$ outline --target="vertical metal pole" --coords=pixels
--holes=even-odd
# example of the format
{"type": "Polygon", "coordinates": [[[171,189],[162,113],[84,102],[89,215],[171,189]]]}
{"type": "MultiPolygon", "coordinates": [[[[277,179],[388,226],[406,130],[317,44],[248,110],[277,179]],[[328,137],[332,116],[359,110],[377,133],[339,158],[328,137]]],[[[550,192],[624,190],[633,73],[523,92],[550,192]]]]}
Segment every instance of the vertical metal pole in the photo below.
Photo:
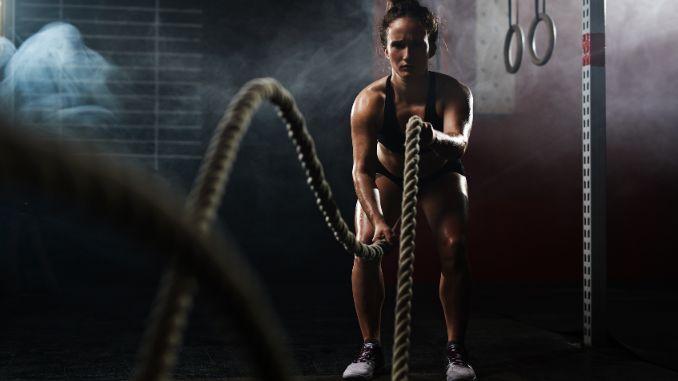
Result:
{"type": "Polygon", "coordinates": [[[1,17],[0,24],[0,32],[2,36],[13,42],[15,38],[14,21],[14,0],[0,0],[0,11],[1,17]]]}
{"type": "Polygon", "coordinates": [[[606,344],[607,334],[606,311],[607,265],[606,224],[606,103],[605,78],[605,0],[583,0],[582,20],[583,50],[582,84],[583,146],[583,277],[584,302],[583,336],[584,346],[599,346],[606,344]]]}

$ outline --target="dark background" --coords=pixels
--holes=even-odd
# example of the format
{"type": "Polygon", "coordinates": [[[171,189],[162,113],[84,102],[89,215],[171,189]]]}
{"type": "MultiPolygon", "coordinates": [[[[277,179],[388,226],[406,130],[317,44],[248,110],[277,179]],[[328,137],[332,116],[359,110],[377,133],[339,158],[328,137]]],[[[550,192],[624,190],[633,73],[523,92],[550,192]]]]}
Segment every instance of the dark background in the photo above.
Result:
{"type": "MultiPolygon", "coordinates": [[[[526,55],[515,78],[514,111],[509,114],[476,114],[469,149],[464,159],[469,183],[470,203],[469,254],[475,284],[538,287],[565,285],[579,290],[582,276],[581,75],[581,5],[576,2],[549,2],[548,11],[558,26],[558,41],[552,60],[544,67],[533,66],[526,55]]],[[[333,192],[344,217],[351,222],[355,198],[351,178],[350,108],[354,97],[365,85],[387,72],[376,45],[374,21],[382,16],[383,4],[358,0],[281,2],[267,0],[201,1],[190,5],[202,7],[200,99],[204,127],[198,137],[203,149],[233,94],[250,79],[265,76],[275,77],[291,91],[304,115],[333,192]]],[[[649,289],[650,294],[674,292],[678,249],[674,232],[678,210],[678,170],[674,153],[678,145],[676,80],[678,52],[673,47],[678,30],[660,15],[675,14],[678,6],[671,1],[651,2],[614,1],[608,3],[607,50],[608,241],[609,281],[613,290],[649,289]]],[[[348,290],[352,259],[334,240],[319,215],[283,126],[269,105],[262,106],[244,140],[220,212],[221,228],[228,229],[266,286],[342,284],[348,290]]],[[[78,288],[154,288],[164,262],[144,254],[134,242],[77,212],[23,193],[4,193],[0,219],[0,295],[67,293],[78,288]]],[[[446,60],[437,69],[460,79],[473,89],[477,84],[474,37],[503,39],[505,35],[477,35],[473,0],[438,1],[456,17],[443,24],[449,50],[439,50],[446,60]]],[[[157,170],[141,165],[178,192],[186,194],[197,171],[199,159],[161,160],[157,170]]],[[[436,283],[436,259],[426,242],[427,232],[420,228],[416,279],[421,283],[436,283]]],[[[531,4],[523,2],[520,22],[526,30],[532,15],[531,4]]],[[[647,298],[646,320],[665,309],[647,298]]],[[[392,279],[393,264],[389,264],[387,278],[392,279]]]]}
{"type": "MultiPolygon", "coordinates": [[[[580,17],[577,5],[555,3],[548,8],[558,27],[558,44],[550,63],[537,68],[525,57],[521,70],[515,76],[514,111],[510,114],[476,114],[470,146],[463,163],[467,166],[470,195],[469,253],[476,282],[577,282],[581,275],[582,219],[581,206],[580,17]]],[[[277,79],[292,92],[306,118],[326,174],[344,217],[351,221],[355,199],[351,179],[350,107],[355,94],[387,69],[380,57],[374,24],[384,6],[360,1],[287,3],[258,0],[203,3],[202,55],[200,96],[204,122],[202,141],[204,146],[235,91],[251,78],[270,76],[277,79]]],[[[678,182],[672,153],[676,146],[675,73],[668,42],[674,28],[668,26],[645,39],[637,31],[645,31],[655,12],[621,2],[608,8],[607,58],[608,120],[608,251],[610,280],[669,281],[675,278],[676,242],[672,237],[673,220],[678,204],[673,198],[678,182]]],[[[244,140],[220,213],[223,224],[231,230],[250,260],[267,280],[340,281],[349,276],[351,262],[322,223],[284,128],[269,105],[262,106],[244,140]]],[[[476,31],[473,2],[444,2],[451,14],[459,16],[441,25],[448,49],[439,49],[444,63],[435,68],[461,79],[472,88],[477,85],[474,38],[503,38],[476,31]]],[[[72,242],[48,228],[43,231],[48,247],[68,243],[76,246],[66,251],[80,259],[60,279],[76,276],[86,264],[108,249],[97,240],[93,252],[80,253],[87,239],[75,228],[72,242]]],[[[156,173],[179,191],[187,193],[200,163],[197,159],[161,160],[156,173]]],[[[435,281],[435,257],[424,258],[430,250],[424,238],[418,280],[435,281]]],[[[531,6],[524,4],[520,23],[527,25],[531,17],[531,6]]],[[[28,267],[21,270],[30,278],[41,278],[41,273],[28,267]]],[[[60,263],[62,256],[47,254],[48,263],[60,263]]]]}

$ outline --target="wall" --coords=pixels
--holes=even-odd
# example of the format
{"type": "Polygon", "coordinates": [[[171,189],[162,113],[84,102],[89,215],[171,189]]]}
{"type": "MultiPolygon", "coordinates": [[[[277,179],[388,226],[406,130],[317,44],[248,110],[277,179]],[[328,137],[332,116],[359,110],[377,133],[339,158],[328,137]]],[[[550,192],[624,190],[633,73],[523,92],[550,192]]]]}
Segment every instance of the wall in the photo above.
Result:
{"type": "MultiPolygon", "coordinates": [[[[577,2],[549,1],[546,9],[557,25],[557,45],[550,62],[542,68],[532,65],[526,52],[520,70],[514,77],[514,111],[501,114],[476,114],[470,147],[465,158],[471,195],[470,254],[475,278],[479,280],[541,281],[580,280],[582,267],[581,198],[581,25],[581,5],[577,2]]],[[[673,238],[673,218],[678,210],[678,203],[673,197],[678,187],[678,177],[672,153],[678,147],[677,112],[675,106],[676,53],[669,41],[677,35],[678,28],[660,15],[675,12],[678,5],[672,2],[648,2],[608,1],[606,38],[607,48],[608,227],[608,253],[610,280],[667,280],[675,277],[677,244],[673,238]]],[[[490,56],[484,52],[468,50],[468,41],[451,40],[449,53],[459,62],[441,69],[465,81],[474,89],[483,79],[468,73],[483,62],[473,62],[475,58],[490,56]]],[[[472,38],[463,31],[473,29],[474,20],[461,10],[458,17],[448,23],[449,35],[467,38],[504,40],[505,28],[499,35],[494,28],[478,29],[472,38]]],[[[526,33],[534,13],[533,2],[520,2],[520,24],[526,33]]],[[[473,7],[473,2],[457,1],[450,7],[473,7]]],[[[507,19],[497,20],[507,29],[507,19]]],[[[507,3],[497,2],[507,12],[507,3]]]]}
{"type": "MultiPolygon", "coordinates": [[[[525,56],[521,70],[514,76],[511,112],[477,112],[469,149],[465,158],[471,197],[469,252],[475,281],[481,282],[579,281],[581,274],[581,136],[580,119],[581,17],[578,2],[549,2],[546,6],[558,29],[558,41],[552,60],[544,67],[533,66],[525,56]]],[[[236,90],[252,77],[274,76],[293,92],[305,117],[343,215],[351,221],[355,198],[351,181],[350,106],[357,91],[386,71],[375,43],[374,22],[383,11],[383,3],[358,1],[330,2],[303,1],[292,4],[262,0],[200,3],[204,14],[201,103],[204,115],[203,146],[236,90]]],[[[675,12],[678,5],[666,0],[656,6],[625,0],[608,4],[607,63],[608,74],[609,260],[611,279],[667,280],[675,277],[677,246],[673,237],[674,216],[678,213],[676,164],[672,155],[678,143],[675,85],[677,53],[670,43],[678,31],[659,15],[675,12]]],[[[221,212],[222,227],[228,227],[261,275],[272,282],[347,282],[352,263],[322,223],[285,132],[270,106],[264,106],[254,119],[252,128],[245,138],[221,212]]],[[[88,228],[85,223],[57,208],[48,215],[26,225],[23,233],[14,237],[17,208],[21,214],[24,194],[2,197],[2,263],[20,267],[21,276],[12,277],[14,286],[24,284],[58,286],[77,283],[76,279],[112,284],[120,280],[111,274],[123,274],[149,284],[156,282],[156,263],[139,261],[140,254],[122,244],[109,244],[121,239],[88,228]],[[56,282],[46,281],[52,268],[56,282]],[[41,237],[39,246],[31,233],[41,237]]],[[[442,34],[446,46],[432,66],[464,81],[474,90],[481,85],[477,60],[493,52],[480,50],[477,39],[503,41],[506,24],[490,29],[477,28],[475,1],[439,1],[433,6],[448,13],[442,34]]],[[[167,168],[157,173],[183,193],[190,186],[198,165],[192,162],[167,168]]],[[[436,280],[436,260],[427,246],[426,231],[420,230],[417,280],[427,282],[436,280]]],[[[526,29],[533,14],[531,2],[521,2],[520,23],[526,29]]]]}

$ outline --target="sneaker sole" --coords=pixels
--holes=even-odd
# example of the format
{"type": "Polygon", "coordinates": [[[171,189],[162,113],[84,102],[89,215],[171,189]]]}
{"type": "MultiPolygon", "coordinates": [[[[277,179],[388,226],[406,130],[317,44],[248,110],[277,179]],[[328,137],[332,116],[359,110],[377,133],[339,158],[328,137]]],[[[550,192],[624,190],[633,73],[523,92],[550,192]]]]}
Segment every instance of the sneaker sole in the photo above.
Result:
{"type": "Polygon", "coordinates": [[[381,376],[385,374],[386,373],[386,369],[385,368],[381,368],[374,371],[372,376],[370,377],[358,376],[354,376],[343,378],[342,377],[343,380],[356,381],[368,381],[381,376]]]}

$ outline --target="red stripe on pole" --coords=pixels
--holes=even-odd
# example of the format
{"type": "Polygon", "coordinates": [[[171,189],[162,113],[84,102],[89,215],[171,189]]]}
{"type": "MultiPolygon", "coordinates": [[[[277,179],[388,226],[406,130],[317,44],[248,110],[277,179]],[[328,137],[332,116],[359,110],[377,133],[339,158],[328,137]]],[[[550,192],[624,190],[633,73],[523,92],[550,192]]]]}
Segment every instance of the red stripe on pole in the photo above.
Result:
{"type": "Polygon", "coordinates": [[[585,66],[589,65],[603,67],[605,66],[605,33],[585,33],[582,37],[582,44],[583,58],[582,65],[585,66]]]}
{"type": "Polygon", "coordinates": [[[582,65],[585,66],[590,65],[590,33],[585,33],[582,38],[582,42],[583,60],[582,65]]]}

